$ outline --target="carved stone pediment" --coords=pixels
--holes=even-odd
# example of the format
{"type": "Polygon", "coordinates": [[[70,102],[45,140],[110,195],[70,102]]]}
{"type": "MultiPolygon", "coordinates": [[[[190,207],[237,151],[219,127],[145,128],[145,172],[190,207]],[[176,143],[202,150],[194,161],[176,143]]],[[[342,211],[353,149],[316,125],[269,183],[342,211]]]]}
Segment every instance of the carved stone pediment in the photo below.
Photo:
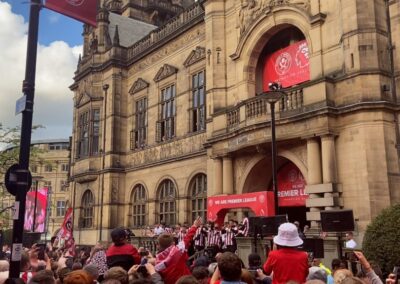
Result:
{"type": "Polygon", "coordinates": [[[93,81],[85,80],[82,81],[84,82],[79,82],[77,93],[78,94],[75,100],[74,105],[77,109],[78,108],[90,102],[95,101],[99,101],[103,99],[101,96],[96,96],[97,92],[96,93],[96,88],[93,87],[93,81]]]}
{"type": "Polygon", "coordinates": [[[140,91],[147,88],[149,85],[150,84],[143,79],[141,78],[138,78],[133,84],[128,92],[132,95],[139,92],[140,91]]]}
{"type": "Polygon", "coordinates": [[[167,64],[164,64],[157,73],[154,79],[155,82],[158,82],[172,75],[177,73],[178,71],[179,70],[175,67],[167,64]]]}
{"type": "Polygon", "coordinates": [[[183,64],[186,68],[187,67],[206,58],[206,49],[203,47],[198,46],[196,49],[192,51],[184,62],[183,64]]]}
{"type": "Polygon", "coordinates": [[[75,103],[75,107],[79,108],[80,106],[84,105],[89,102],[93,100],[93,98],[89,93],[85,92],[84,92],[80,94],[75,103]]]}
{"type": "Polygon", "coordinates": [[[240,34],[241,36],[245,34],[257,19],[263,15],[270,13],[274,7],[283,6],[295,6],[309,13],[310,5],[310,0],[241,0],[241,8],[239,12],[239,23],[238,27],[240,30],[240,34]]]}
{"type": "Polygon", "coordinates": [[[305,10],[308,10],[310,6],[310,0],[270,0],[270,7],[284,5],[296,5],[305,10]]]}

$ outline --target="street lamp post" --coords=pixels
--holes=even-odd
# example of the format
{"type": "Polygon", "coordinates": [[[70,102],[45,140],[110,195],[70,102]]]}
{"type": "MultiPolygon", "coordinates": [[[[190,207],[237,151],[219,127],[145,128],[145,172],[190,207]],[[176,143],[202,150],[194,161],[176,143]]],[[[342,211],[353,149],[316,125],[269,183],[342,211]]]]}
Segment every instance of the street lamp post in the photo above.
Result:
{"type": "Polygon", "coordinates": [[[278,83],[270,83],[269,86],[270,91],[264,92],[258,95],[264,97],[266,101],[270,104],[271,114],[271,137],[272,171],[272,178],[274,197],[274,203],[275,215],[278,215],[279,204],[278,199],[278,194],[277,171],[277,167],[276,163],[277,157],[276,145],[275,124],[275,104],[284,97],[285,93],[281,89],[281,85],[278,83]]]}
{"type": "Polygon", "coordinates": [[[37,209],[37,203],[38,185],[40,180],[44,178],[40,176],[32,177],[32,178],[35,183],[35,193],[34,208],[33,215],[34,213],[31,232],[35,232],[36,221],[37,215],[36,211],[37,209]]]}

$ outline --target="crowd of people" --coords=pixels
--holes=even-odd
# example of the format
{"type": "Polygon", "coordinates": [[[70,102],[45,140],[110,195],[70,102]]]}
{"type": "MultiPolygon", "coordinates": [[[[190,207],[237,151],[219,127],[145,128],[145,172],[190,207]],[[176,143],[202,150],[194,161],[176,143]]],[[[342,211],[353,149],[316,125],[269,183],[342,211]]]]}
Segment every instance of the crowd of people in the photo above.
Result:
{"type": "MultiPolygon", "coordinates": [[[[346,284],[351,283],[369,283],[376,284],[383,283],[379,268],[371,264],[359,250],[354,252],[361,266],[360,272],[356,276],[348,269],[346,260],[334,259],[329,268],[317,259],[310,260],[306,252],[298,249],[303,243],[298,226],[289,222],[279,226],[278,233],[273,239],[274,247],[268,254],[264,264],[260,255],[252,252],[248,257],[247,268],[235,252],[234,239],[241,234],[246,235],[248,231],[248,225],[246,220],[240,225],[234,222],[227,223],[221,228],[216,224],[203,224],[200,217],[190,226],[183,226],[172,232],[167,232],[163,227],[153,231],[157,240],[157,253],[154,255],[144,247],[137,248],[128,242],[128,235],[124,228],[116,228],[111,233],[112,244],[107,247],[105,243],[99,243],[89,251],[85,249],[78,250],[74,256],[69,251],[50,246],[45,249],[40,245],[34,245],[22,254],[20,279],[8,279],[9,261],[9,249],[3,255],[4,259],[0,260],[0,283],[55,284],[90,284],[94,283],[117,284],[153,283],[158,284],[188,284],[263,283],[269,284],[324,283],[346,284]],[[190,246],[200,252],[211,248],[211,254],[202,254],[192,261],[189,256],[190,246]]],[[[396,280],[393,274],[386,279],[386,284],[394,284],[396,280]]]]}

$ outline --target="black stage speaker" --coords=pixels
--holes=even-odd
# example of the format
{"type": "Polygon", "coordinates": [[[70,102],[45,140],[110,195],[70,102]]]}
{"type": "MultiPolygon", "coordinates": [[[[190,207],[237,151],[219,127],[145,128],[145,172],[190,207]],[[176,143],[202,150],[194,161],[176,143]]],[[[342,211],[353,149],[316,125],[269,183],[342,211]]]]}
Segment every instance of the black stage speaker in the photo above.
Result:
{"type": "Polygon", "coordinates": [[[354,219],[352,210],[327,210],[325,211],[321,211],[321,226],[323,232],[343,232],[354,231],[354,219]]]}
{"type": "Polygon", "coordinates": [[[314,258],[324,258],[324,243],[322,239],[306,239],[302,240],[304,241],[302,248],[305,251],[309,253],[312,253],[314,258]]]}
{"type": "Polygon", "coordinates": [[[280,225],[287,222],[287,216],[285,215],[275,215],[277,216],[265,217],[250,217],[249,220],[249,232],[251,236],[254,236],[254,234],[260,234],[262,237],[273,236],[278,234],[278,229],[280,225]]]}

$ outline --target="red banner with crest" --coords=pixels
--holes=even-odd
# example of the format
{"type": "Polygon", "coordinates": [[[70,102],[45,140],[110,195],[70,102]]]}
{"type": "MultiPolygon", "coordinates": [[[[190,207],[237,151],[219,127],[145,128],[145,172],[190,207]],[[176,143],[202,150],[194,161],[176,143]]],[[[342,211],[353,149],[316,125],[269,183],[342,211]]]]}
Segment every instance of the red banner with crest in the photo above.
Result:
{"type": "Polygon", "coordinates": [[[75,19],[93,26],[96,26],[97,2],[99,0],[46,0],[45,7],[54,11],[65,15],[75,19]]]}
{"type": "Polygon", "coordinates": [[[266,59],[263,76],[263,87],[264,91],[269,91],[269,83],[276,82],[280,83],[285,88],[310,80],[309,61],[309,52],[308,45],[306,40],[302,40],[285,48],[279,50],[269,55],[266,59]]]}
{"type": "Polygon", "coordinates": [[[278,197],[279,207],[284,207],[305,206],[306,200],[308,198],[308,194],[305,193],[305,189],[306,183],[304,178],[302,174],[298,168],[293,163],[289,163],[280,169],[277,176],[278,186],[278,197]]]}

